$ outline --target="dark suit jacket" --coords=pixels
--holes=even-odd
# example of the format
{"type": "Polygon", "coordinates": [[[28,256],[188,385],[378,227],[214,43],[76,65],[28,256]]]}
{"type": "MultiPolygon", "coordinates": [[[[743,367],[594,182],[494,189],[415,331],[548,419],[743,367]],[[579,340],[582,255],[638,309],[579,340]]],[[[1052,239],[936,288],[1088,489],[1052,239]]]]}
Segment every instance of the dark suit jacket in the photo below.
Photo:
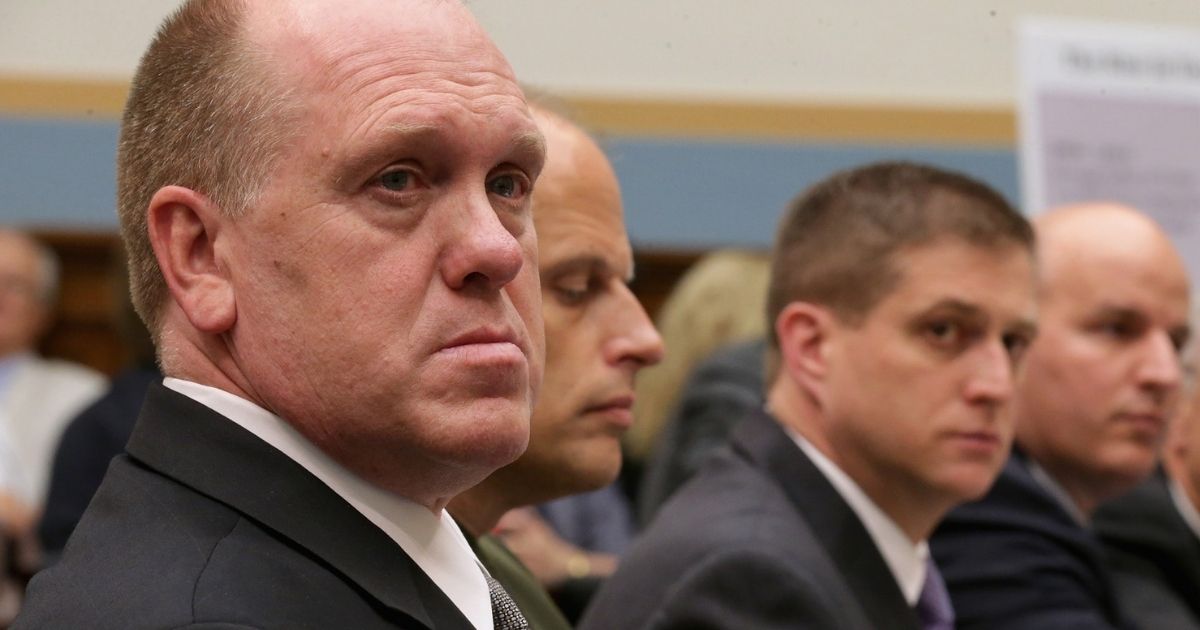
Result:
{"type": "Polygon", "coordinates": [[[112,459],[124,452],[150,385],[162,380],[161,372],[152,367],[130,368],[116,376],[107,392],[72,421],[64,432],[55,454],[46,503],[38,527],[38,535],[47,564],[52,564],[58,557],[98,488],[112,459]]]}
{"type": "Polygon", "coordinates": [[[624,557],[616,573],[606,582],[582,620],[581,628],[603,630],[616,628],[695,629],[718,628],[768,630],[774,628],[904,630],[917,628],[917,621],[883,559],[859,520],[833,487],[773,419],[758,410],[734,430],[729,447],[718,454],[664,506],[647,531],[624,557]]]}
{"type": "Polygon", "coordinates": [[[653,455],[647,463],[638,494],[638,523],[647,524],[665,501],[699,470],[716,449],[726,444],[733,427],[751,411],[764,405],[764,384],[763,367],[766,341],[759,339],[720,348],[697,366],[681,389],[681,394],[657,442],[653,455]]]}
{"type": "Polygon", "coordinates": [[[116,458],[58,564],[33,578],[18,628],[468,628],[470,622],[391,539],[295,462],[208,407],[156,384],[149,393],[125,456],[116,458]]]}
{"type": "Polygon", "coordinates": [[[1200,629],[1200,540],[1183,519],[1169,494],[1167,477],[1161,470],[1131,493],[1099,508],[1093,520],[1095,529],[1104,543],[1119,599],[1132,619],[1145,629],[1168,628],[1175,630],[1200,629]]]}
{"type": "Polygon", "coordinates": [[[932,551],[951,595],[959,630],[1085,630],[1130,627],[1118,607],[1098,539],[1081,525],[1031,476],[1025,455],[1016,449],[985,498],[953,509],[931,537],[932,551]]]}

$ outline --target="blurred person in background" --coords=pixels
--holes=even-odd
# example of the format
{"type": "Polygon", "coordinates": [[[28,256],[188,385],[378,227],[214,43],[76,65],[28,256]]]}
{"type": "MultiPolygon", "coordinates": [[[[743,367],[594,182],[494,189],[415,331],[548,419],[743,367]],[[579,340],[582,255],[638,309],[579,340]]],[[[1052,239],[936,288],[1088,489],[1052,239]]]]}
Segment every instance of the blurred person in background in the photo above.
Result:
{"type": "Polygon", "coordinates": [[[663,363],[648,369],[638,382],[637,422],[626,440],[629,454],[640,470],[636,494],[638,523],[646,524],[661,504],[698,469],[714,448],[724,444],[732,426],[747,410],[762,405],[764,398],[763,372],[765,324],[763,320],[769,274],[769,257],[763,253],[735,250],[720,250],[704,256],[679,280],[656,319],[669,351],[663,363]]]}
{"type": "Polygon", "coordinates": [[[37,343],[51,324],[58,292],[58,260],[50,249],[25,233],[11,229],[0,229],[0,532],[4,537],[0,578],[0,625],[16,615],[23,584],[42,562],[33,529],[44,503],[54,449],[68,421],[103,391],[105,380],[98,372],[73,363],[43,358],[37,354],[37,343]]]}
{"type": "Polygon", "coordinates": [[[66,423],[103,391],[105,380],[98,372],[76,364],[43,358],[37,354],[37,343],[50,326],[58,291],[58,263],[52,252],[26,234],[12,230],[0,230],[0,426],[7,434],[15,461],[5,465],[15,477],[7,491],[36,514],[44,501],[53,453],[66,423]]]}

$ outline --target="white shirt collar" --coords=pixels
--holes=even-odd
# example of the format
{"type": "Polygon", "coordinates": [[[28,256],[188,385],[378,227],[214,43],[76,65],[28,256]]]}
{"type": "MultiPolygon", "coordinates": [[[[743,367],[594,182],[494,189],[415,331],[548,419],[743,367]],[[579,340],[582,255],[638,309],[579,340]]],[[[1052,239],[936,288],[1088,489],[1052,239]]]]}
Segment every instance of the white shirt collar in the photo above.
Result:
{"type": "Polygon", "coordinates": [[[1068,492],[1047,471],[1031,458],[1027,459],[1030,474],[1063,508],[1077,524],[1084,528],[1088,528],[1088,519],[1071,498],[1068,492]]]}
{"type": "Polygon", "coordinates": [[[283,419],[247,400],[222,390],[168,376],[164,381],[165,386],[206,406],[246,429],[296,462],[320,480],[395,541],[450,599],[477,629],[492,630],[493,624],[489,591],[482,567],[460,529],[446,511],[436,515],[423,506],[373,485],[347,470],[306,439],[283,419]]]}
{"type": "Polygon", "coordinates": [[[1186,492],[1182,487],[1175,479],[1168,477],[1168,489],[1174,504],[1180,515],[1196,537],[1200,539],[1200,512],[1197,508],[1189,499],[1186,492]]]}
{"type": "Polygon", "coordinates": [[[883,557],[909,605],[913,607],[917,602],[925,582],[929,550],[927,542],[922,541],[914,545],[895,522],[881,509],[877,506],[853,479],[803,437],[785,426],[786,431],[826,478],[860,520],[883,557]]]}

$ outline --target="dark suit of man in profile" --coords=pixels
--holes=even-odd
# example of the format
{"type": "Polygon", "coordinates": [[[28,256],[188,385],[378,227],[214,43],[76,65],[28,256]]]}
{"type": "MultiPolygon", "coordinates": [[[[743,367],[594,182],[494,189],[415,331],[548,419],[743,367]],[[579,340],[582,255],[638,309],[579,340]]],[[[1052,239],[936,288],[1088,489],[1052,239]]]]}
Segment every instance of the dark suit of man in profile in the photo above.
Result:
{"type": "Polygon", "coordinates": [[[165,382],[152,388],[125,455],[116,460],[57,566],[34,580],[20,627],[183,627],[522,628],[509,600],[481,568],[456,523],[443,512],[447,501],[523,452],[544,353],[530,193],[544,161],[544,144],[507,62],[458,2],[429,0],[273,1],[194,0],[167,20],[141,62],[123,119],[118,160],[119,213],[128,250],[134,303],[154,336],[165,382]]]}

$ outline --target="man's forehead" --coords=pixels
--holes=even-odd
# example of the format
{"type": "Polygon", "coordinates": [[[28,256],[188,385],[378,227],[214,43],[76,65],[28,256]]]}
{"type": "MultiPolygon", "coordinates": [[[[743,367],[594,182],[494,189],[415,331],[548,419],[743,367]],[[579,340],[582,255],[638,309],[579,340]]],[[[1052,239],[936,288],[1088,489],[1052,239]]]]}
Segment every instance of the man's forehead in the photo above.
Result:
{"type": "Polygon", "coordinates": [[[441,70],[458,72],[487,71],[515,84],[515,79],[507,62],[469,12],[459,2],[452,0],[349,0],[335,3],[300,0],[272,0],[266,3],[253,3],[246,17],[246,35],[268,53],[268,57],[283,68],[335,82],[344,74],[353,74],[367,68],[386,66],[389,73],[400,74],[441,70]]]}
{"type": "Polygon", "coordinates": [[[1190,289],[1186,274],[1181,265],[1176,263],[1174,254],[1157,256],[1150,252],[1130,253],[1122,250],[1106,249],[1103,244],[1096,244],[1057,256],[1050,257],[1043,274],[1043,299],[1048,302],[1074,306],[1081,310],[1094,311],[1118,308],[1142,312],[1171,319],[1187,319],[1190,289]]]}
{"type": "Polygon", "coordinates": [[[1015,317],[1028,317],[1035,306],[1034,291],[1033,254],[1022,246],[991,246],[975,245],[956,238],[925,245],[916,246],[898,253],[893,262],[899,273],[898,280],[891,294],[905,299],[909,308],[926,310],[942,308],[964,314],[970,311],[982,314],[998,305],[991,299],[1004,291],[1010,291],[1020,302],[1007,306],[1017,310],[1008,314],[1015,317]]]}

